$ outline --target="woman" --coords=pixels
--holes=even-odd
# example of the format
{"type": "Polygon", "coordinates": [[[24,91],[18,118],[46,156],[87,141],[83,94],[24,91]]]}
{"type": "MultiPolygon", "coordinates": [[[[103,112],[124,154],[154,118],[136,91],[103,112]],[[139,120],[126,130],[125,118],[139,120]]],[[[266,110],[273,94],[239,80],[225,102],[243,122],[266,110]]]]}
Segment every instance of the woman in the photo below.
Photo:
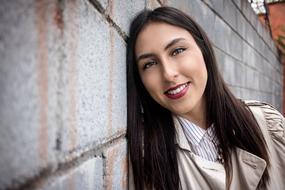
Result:
{"type": "Polygon", "coordinates": [[[174,8],[166,7],[161,7],[152,11],[144,10],[132,21],[127,47],[127,75],[128,107],[127,132],[130,161],[130,173],[129,177],[130,189],[163,189],[167,190],[186,189],[285,189],[285,164],[284,160],[285,154],[284,119],[281,114],[269,105],[258,102],[251,102],[245,103],[235,98],[226,85],[218,71],[215,57],[210,43],[205,33],[189,16],[174,8]]]}

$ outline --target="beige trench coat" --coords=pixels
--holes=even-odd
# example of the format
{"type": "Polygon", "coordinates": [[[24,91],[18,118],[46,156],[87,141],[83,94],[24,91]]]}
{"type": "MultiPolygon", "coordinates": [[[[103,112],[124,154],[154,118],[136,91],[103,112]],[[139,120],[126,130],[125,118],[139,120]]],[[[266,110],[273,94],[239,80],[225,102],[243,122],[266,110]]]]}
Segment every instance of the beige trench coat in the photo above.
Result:
{"type": "MultiPolygon", "coordinates": [[[[285,190],[285,130],[284,128],[285,124],[284,117],[277,111],[274,108],[267,104],[255,101],[246,101],[246,102],[257,121],[262,131],[268,146],[271,164],[269,171],[270,181],[266,189],[271,190],[285,190]]],[[[178,142],[177,156],[179,169],[179,175],[181,182],[181,189],[186,190],[194,189],[195,190],[221,190],[225,189],[225,172],[223,167],[221,164],[207,161],[193,154],[178,121],[174,120],[177,128],[178,142]]],[[[233,169],[232,177],[232,181],[230,185],[230,190],[252,190],[256,189],[259,182],[266,167],[266,163],[263,159],[252,154],[242,149],[236,148],[231,157],[233,169]]],[[[129,165],[129,189],[134,190],[133,182],[133,178],[131,169],[131,165],[129,165]]]]}

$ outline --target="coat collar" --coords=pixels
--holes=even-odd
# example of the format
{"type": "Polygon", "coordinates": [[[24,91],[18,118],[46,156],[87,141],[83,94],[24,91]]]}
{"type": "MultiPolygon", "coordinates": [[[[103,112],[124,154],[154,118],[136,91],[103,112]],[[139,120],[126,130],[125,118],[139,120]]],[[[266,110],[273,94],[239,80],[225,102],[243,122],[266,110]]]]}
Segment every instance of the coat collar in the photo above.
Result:
{"type": "Polygon", "coordinates": [[[182,127],[179,122],[176,116],[172,116],[174,123],[176,131],[177,139],[176,137],[177,141],[177,145],[181,148],[188,151],[192,152],[189,144],[182,128],[182,127]]]}
{"type": "MultiPolygon", "coordinates": [[[[258,184],[259,183],[261,179],[267,164],[266,164],[265,160],[251,153],[239,148],[235,148],[231,155],[232,167],[232,177],[231,188],[229,189],[256,189],[258,184]]],[[[173,119],[176,130],[177,138],[177,145],[182,149],[187,151],[192,152],[191,148],[187,140],[183,130],[178,120],[174,115],[173,119]]]]}

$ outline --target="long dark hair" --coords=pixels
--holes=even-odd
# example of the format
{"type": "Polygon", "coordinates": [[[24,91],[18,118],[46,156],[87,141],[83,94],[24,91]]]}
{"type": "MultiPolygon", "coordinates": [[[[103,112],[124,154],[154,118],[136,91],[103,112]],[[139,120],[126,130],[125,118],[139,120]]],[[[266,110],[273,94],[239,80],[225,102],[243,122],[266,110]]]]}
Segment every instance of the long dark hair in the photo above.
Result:
{"type": "MultiPolygon", "coordinates": [[[[179,184],[180,186],[176,149],[176,132],[171,112],[158,104],[151,97],[143,85],[139,75],[136,61],[135,48],[137,36],[146,25],[152,22],[161,22],[180,27],[188,31],[192,35],[202,52],[208,74],[208,79],[204,94],[206,102],[206,109],[207,123],[214,123],[217,136],[219,140],[223,155],[226,174],[226,187],[229,188],[232,176],[232,166],[230,155],[236,146],[262,158],[270,165],[266,143],[259,127],[256,121],[251,113],[243,102],[235,98],[226,85],[218,70],[215,56],[209,39],[199,25],[183,12],[171,7],[161,7],[154,10],[144,10],[135,17],[131,24],[127,46],[127,133],[129,153],[132,166],[135,186],[136,189],[151,188],[153,187],[158,190],[163,189],[179,189],[179,184]]],[[[269,179],[267,167],[258,186],[264,187],[269,179]]]]}

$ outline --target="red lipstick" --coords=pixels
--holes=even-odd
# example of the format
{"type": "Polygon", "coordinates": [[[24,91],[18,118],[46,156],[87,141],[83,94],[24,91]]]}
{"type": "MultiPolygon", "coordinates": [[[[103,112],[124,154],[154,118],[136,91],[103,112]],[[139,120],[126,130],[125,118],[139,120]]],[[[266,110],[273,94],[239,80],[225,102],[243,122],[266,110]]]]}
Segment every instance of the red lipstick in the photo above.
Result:
{"type": "Polygon", "coordinates": [[[168,98],[173,99],[177,99],[183,97],[185,95],[189,88],[190,82],[186,82],[188,83],[181,84],[174,87],[170,88],[164,93],[168,98]]]}

